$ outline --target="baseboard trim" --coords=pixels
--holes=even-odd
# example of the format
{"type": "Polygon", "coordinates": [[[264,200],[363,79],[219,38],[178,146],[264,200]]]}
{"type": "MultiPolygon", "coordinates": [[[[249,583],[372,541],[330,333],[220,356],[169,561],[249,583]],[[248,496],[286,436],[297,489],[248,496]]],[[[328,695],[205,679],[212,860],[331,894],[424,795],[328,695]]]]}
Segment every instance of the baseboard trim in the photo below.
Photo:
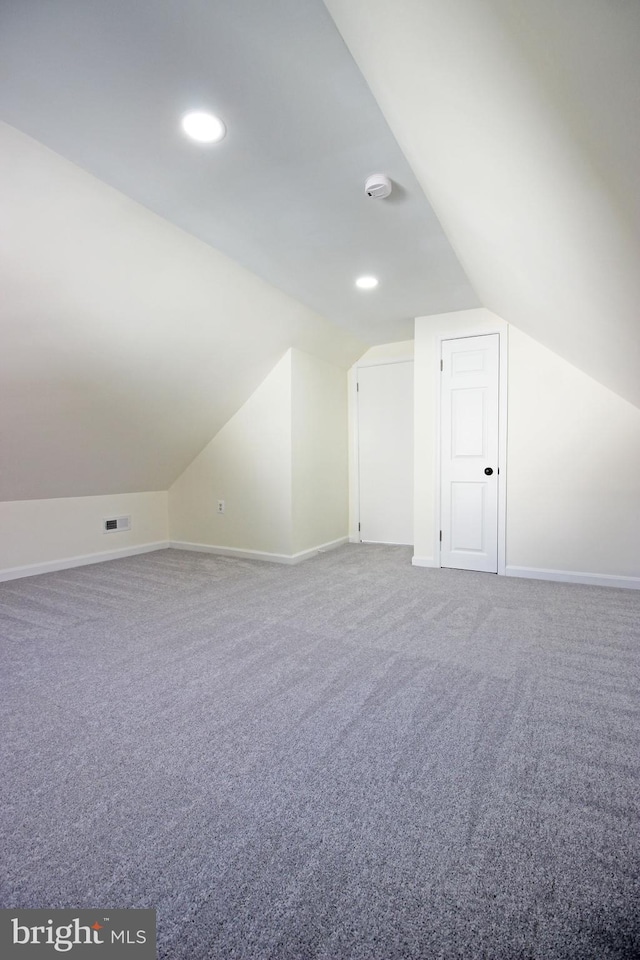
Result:
{"type": "Polygon", "coordinates": [[[558,570],[539,568],[533,568],[507,565],[505,572],[507,576],[589,585],[630,589],[640,589],[640,577],[632,577],[558,570]]]}
{"type": "Polygon", "coordinates": [[[322,553],[329,552],[349,542],[349,536],[345,536],[323,544],[308,551],[303,551],[298,554],[293,555],[301,560],[318,553],[322,553]]]}
{"type": "Polygon", "coordinates": [[[414,555],[412,558],[412,565],[419,567],[434,568],[438,568],[439,564],[435,560],[433,557],[421,557],[414,555]]]}
{"type": "Polygon", "coordinates": [[[377,541],[359,540],[364,545],[369,545],[374,546],[378,545],[389,546],[396,546],[409,547],[414,545],[409,543],[394,541],[377,541]]]}
{"type": "Polygon", "coordinates": [[[70,557],[52,561],[8,568],[0,570],[0,582],[43,574],[128,557],[168,548],[170,544],[166,541],[159,541],[153,543],[101,552],[70,557]]]}
{"type": "Polygon", "coordinates": [[[188,551],[201,552],[243,559],[251,559],[290,565],[294,565],[320,553],[328,552],[348,542],[347,536],[325,543],[294,554],[284,554],[246,549],[180,541],[170,541],[169,545],[171,548],[188,551]]]}

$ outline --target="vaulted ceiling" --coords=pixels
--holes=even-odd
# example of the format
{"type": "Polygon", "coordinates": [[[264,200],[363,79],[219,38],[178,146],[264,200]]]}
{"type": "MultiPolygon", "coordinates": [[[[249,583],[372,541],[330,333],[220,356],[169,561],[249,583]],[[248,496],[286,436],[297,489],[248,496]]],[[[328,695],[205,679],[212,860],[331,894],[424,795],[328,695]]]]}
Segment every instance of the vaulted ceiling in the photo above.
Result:
{"type": "Polygon", "coordinates": [[[637,160],[640,144],[640,4],[632,0],[323,0],[183,0],[171,3],[119,0],[3,0],[0,9],[0,267],[2,282],[0,376],[0,500],[166,488],[255,388],[284,350],[293,345],[347,367],[367,345],[411,337],[413,316],[485,305],[627,399],[640,406],[640,187],[637,160]],[[178,121],[189,108],[209,108],[223,116],[229,131],[222,143],[204,147],[185,140],[178,121]],[[389,200],[369,200],[362,186],[372,172],[386,173],[395,183],[389,200]],[[363,295],[352,283],[363,272],[379,276],[379,288],[363,295]]]}
{"type": "Polygon", "coordinates": [[[634,0],[405,0],[394,0],[392,11],[386,0],[325,0],[328,7],[454,247],[483,304],[637,406],[640,402],[640,59],[640,5],[634,0]]]}
{"type": "Polygon", "coordinates": [[[320,0],[110,0],[5,0],[0,6],[0,118],[148,208],[222,252],[366,343],[390,342],[411,336],[414,315],[474,306],[479,303],[441,227],[367,85],[320,0]],[[179,125],[184,112],[209,109],[223,118],[229,132],[222,143],[202,146],[186,139],[179,125]],[[363,188],[368,175],[379,172],[389,175],[396,187],[387,202],[368,199],[363,188]],[[381,282],[375,294],[363,295],[353,284],[360,274],[375,274],[381,282]]]}

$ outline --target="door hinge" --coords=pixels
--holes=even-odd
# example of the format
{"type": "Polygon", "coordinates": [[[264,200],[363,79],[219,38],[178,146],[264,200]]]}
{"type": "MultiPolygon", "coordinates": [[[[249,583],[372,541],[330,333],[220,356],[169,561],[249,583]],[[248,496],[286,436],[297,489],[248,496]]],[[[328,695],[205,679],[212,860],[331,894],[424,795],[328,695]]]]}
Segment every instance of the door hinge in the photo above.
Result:
{"type": "Polygon", "coordinates": [[[443,359],[441,359],[440,362],[440,367],[441,373],[443,370],[443,359]]]}
{"type": "Polygon", "coordinates": [[[361,525],[359,522],[358,524],[358,529],[359,533],[361,529],[361,525]]]}
{"type": "Polygon", "coordinates": [[[440,530],[439,535],[439,539],[441,543],[442,541],[442,530],[440,530]]]}
{"type": "Polygon", "coordinates": [[[359,382],[356,383],[356,389],[358,393],[359,391],[359,382]]]}

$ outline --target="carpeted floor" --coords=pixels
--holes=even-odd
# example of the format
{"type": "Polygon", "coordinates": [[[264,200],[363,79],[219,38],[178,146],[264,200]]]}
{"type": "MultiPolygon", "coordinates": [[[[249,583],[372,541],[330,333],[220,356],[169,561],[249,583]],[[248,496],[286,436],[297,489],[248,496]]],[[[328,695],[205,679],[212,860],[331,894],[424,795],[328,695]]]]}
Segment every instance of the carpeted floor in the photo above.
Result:
{"type": "Polygon", "coordinates": [[[491,575],[412,568],[408,548],[352,545],[292,568],[170,550],[0,585],[2,652],[2,811],[0,905],[15,907],[152,907],[158,910],[159,957],[165,960],[284,960],[372,960],[482,958],[501,960],[602,960],[640,957],[640,701],[640,595],[636,592],[500,578],[491,575]]]}

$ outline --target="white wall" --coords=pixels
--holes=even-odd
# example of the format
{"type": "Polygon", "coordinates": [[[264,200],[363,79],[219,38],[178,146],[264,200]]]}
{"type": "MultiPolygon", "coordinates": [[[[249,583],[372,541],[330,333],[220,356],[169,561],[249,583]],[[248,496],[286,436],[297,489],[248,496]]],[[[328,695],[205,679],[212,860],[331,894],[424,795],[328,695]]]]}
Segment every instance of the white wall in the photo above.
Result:
{"type": "Polygon", "coordinates": [[[85,562],[97,562],[102,554],[141,552],[138,548],[167,546],[168,536],[167,492],[148,492],[89,497],[0,502],[0,580],[72,566],[85,562]],[[131,531],[103,534],[103,519],[131,514],[131,531]]]}
{"type": "Polygon", "coordinates": [[[11,127],[0,123],[0,287],[0,434],[2,438],[1,500],[49,498],[167,489],[209,441],[249,397],[292,344],[346,369],[365,347],[337,327],[201,241],[159,217],[11,127]]]}
{"type": "Polygon", "coordinates": [[[171,541],[263,555],[276,559],[291,559],[304,552],[347,537],[347,411],[345,370],[295,348],[288,351],[248,401],[204,449],[169,490],[169,504],[171,541]],[[216,514],[216,500],[225,500],[225,515],[216,514]]]}
{"type": "Polygon", "coordinates": [[[250,398],[206,446],[168,491],[105,496],[0,502],[0,580],[121,555],[167,546],[170,541],[292,561],[300,554],[346,538],[348,488],[346,370],[297,349],[289,349],[250,398]],[[109,534],[102,533],[103,518],[131,514],[132,531],[109,534]],[[225,500],[225,514],[217,514],[217,500],[225,500]]]}
{"type": "MultiPolygon", "coordinates": [[[[508,329],[508,361],[506,561],[508,574],[601,582],[619,580],[621,585],[640,585],[640,581],[626,583],[624,578],[640,578],[640,410],[618,396],[512,325],[508,329]]],[[[435,468],[437,373],[437,335],[445,331],[453,337],[493,331],[501,321],[488,311],[483,309],[416,319],[415,348],[415,559],[434,559],[436,486],[435,468]]]]}
{"type": "Polygon", "coordinates": [[[520,331],[511,326],[509,338],[509,382],[507,554],[508,572],[534,572],[538,570],[567,571],[625,577],[640,577],[640,410],[610,391],[520,331]]]}
{"type": "Polygon", "coordinates": [[[293,552],[296,553],[347,537],[348,526],[348,495],[347,374],[345,370],[298,350],[292,350],[292,428],[293,552]]]}
{"type": "Polygon", "coordinates": [[[292,553],[292,490],[291,467],[292,442],[291,405],[291,350],[289,350],[247,401],[207,445],[169,489],[170,536],[172,541],[270,553],[287,556],[292,553]],[[216,513],[216,500],[225,500],[225,514],[216,513]]]}
{"type": "Polygon", "coordinates": [[[366,350],[354,365],[354,368],[391,362],[395,360],[401,361],[414,359],[414,341],[412,340],[401,341],[373,346],[366,350]]]}

